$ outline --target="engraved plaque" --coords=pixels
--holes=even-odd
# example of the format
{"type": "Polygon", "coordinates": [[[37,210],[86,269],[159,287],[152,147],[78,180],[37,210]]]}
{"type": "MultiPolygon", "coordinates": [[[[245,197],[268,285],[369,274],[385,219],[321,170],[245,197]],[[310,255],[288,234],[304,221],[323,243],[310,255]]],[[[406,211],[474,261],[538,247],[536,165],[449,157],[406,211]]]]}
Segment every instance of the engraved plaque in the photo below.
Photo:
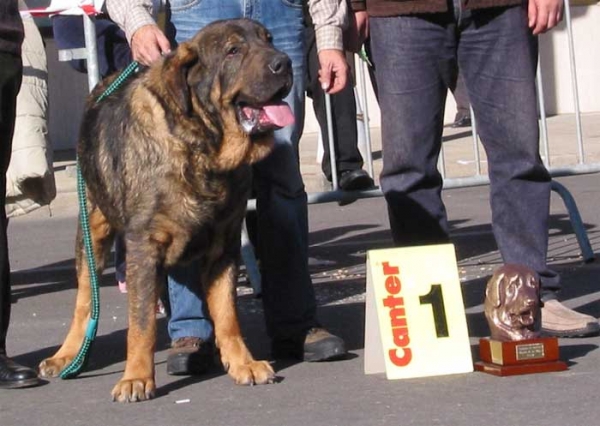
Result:
{"type": "Polygon", "coordinates": [[[545,358],[544,344],[540,343],[533,343],[531,344],[524,344],[516,346],[516,359],[520,361],[522,360],[526,360],[541,359],[545,358]]]}

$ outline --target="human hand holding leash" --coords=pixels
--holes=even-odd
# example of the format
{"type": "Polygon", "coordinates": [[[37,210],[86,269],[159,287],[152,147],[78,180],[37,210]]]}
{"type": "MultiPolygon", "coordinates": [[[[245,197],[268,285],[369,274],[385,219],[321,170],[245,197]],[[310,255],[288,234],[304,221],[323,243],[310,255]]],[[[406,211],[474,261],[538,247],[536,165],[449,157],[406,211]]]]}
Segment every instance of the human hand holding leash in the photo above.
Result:
{"type": "Polygon", "coordinates": [[[160,29],[154,25],[145,25],[138,29],[133,35],[131,39],[131,47],[133,59],[144,65],[148,66],[155,61],[159,59],[162,55],[171,51],[171,46],[169,41],[160,29]]]}

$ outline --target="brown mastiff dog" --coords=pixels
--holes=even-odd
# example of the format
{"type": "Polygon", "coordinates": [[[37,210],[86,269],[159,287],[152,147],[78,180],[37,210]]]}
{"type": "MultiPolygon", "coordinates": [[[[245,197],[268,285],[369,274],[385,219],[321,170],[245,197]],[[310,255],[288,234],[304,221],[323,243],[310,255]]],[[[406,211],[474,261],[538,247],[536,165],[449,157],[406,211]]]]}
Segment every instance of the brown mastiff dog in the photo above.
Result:
{"type": "MultiPolygon", "coordinates": [[[[156,337],[155,313],[158,294],[168,267],[187,262],[200,262],[204,289],[223,366],[236,383],[245,385],[272,383],[275,375],[268,361],[254,361],[241,336],[235,305],[235,290],[242,223],[251,186],[251,165],[270,153],[273,146],[273,130],[294,122],[289,106],[282,101],[292,86],[291,60],[273,48],[270,35],[264,27],[250,20],[218,21],[204,28],[191,40],[180,45],[172,54],[126,81],[116,92],[96,103],[110,81],[105,82],[92,93],[84,116],[78,150],[79,163],[86,183],[89,216],[94,254],[100,273],[116,232],[124,234],[127,251],[127,282],[129,294],[129,326],[127,338],[127,359],[123,377],[112,390],[113,399],[124,402],[145,400],[153,397],[155,390],[154,354],[156,337]]],[[[90,311],[90,279],[79,226],[76,255],[78,290],[73,321],[65,342],[55,355],[39,364],[41,376],[56,376],[75,356],[83,340],[90,311]]]]}
{"type": "Polygon", "coordinates": [[[502,341],[522,340],[540,337],[541,314],[539,292],[539,282],[534,271],[522,265],[512,264],[507,264],[497,269],[487,284],[484,308],[485,315],[489,325],[492,339],[502,341]]]}

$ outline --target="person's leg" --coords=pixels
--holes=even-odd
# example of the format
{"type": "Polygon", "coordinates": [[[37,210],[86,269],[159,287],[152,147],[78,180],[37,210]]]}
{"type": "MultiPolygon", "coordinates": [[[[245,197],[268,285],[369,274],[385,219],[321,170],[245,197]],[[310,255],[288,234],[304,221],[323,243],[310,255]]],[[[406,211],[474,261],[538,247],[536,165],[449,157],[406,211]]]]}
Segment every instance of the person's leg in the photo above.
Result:
{"type": "Polygon", "coordinates": [[[248,17],[256,19],[265,25],[272,34],[275,47],[284,52],[293,60],[294,85],[286,100],[293,110],[296,120],[294,125],[275,132],[276,147],[273,153],[255,167],[255,178],[257,190],[258,252],[261,260],[264,309],[268,335],[273,339],[273,356],[278,357],[294,356],[309,361],[317,361],[337,358],[345,354],[344,341],[320,329],[316,316],[316,301],[308,264],[308,219],[306,194],[299,168],[298,145],[304,122],[305,71],[304,50],[304,26],[302,22],[302,1],[282,2],[278,0],[254,2],[255,8],[248,17]]]}
{"type": "Polygon", "coordinates": [[[493,230],[504,261],[508,263],[521,263],[538,271],[543,280],[542,288],[558,290],[558,278],[555,272],[548,270],[546,263],[550,190],[550,177],[540,158],[538,142],[539,137],[535,87],[535,60],[537,53],[530,39],[529,32],[520,7],[474,12],[471,23],[462,31],[458,55],[478,124],[478,130],[488,157],[493,230]],[[510,68],[502,65],[511,62],[510,68]]]}
{"type": "Polygon", "coordinates": [[[39,384],[37,373],[33,370],[19,365],[7,357],[6,346],[6,338],[10,320],[11,306],[11,294],[10,271],[7,235],[7,228],[8,222],[5,211],[6,195],[6,173],[10,161],[16,111],[16,99],[22,79],[22,65],[20,57],[0,52],[0,189],[0,388],[18,388],[32,386],[39,384]]]}
{"type": "Polygon", "coordinates": [[[7,219],[4,207],[6,200],[6,172],[10,161],[16,111],[16,99],[21,82],[22,65],[20,58],[0,52],[0,157],[0,274],[0,353],[5,353],[6,345],[6,335],[10,319],[11,301],[10,271],[7,236],[7,219]]]}
{"type": "Polygon", "coordinates": [[[168,324],[168,332],[172,342],[167,362],[167,373],[172,375],[199,374],[204,372],[211,366],[214,348],[213,343],[213,326],[205,303],[200,280],[200,271],[196,262],[189,265],[173,267],[169,270],[167,279],[170,313],[168,324]]]}
{"type": "Polygon", "coordinates": [[[304,122],[304,86],[303,82],[305,71],[304,61],[302,57],[304,29],[301,19],[302,10],[279,6],[270,11],[266,7],[269,2],[263,2],[262,16],[256,17],[272,31],[275,47],[287,53],[292,58],[294,78],[292,90],[285,100],[291,107],[295,117],[295,124],[275,132],[276,146],[274,152],[255,166],[255,179],[257,191],[258,252],[261,259],[263,298],[268,334],[273,338],[295,336],[316,325],[316,303],[308,266],[308,219],[306,194],[300,171],[298,155],[298,145],[304,122]],[[279,20],[271,19],[271,14],[283,14],[279,20]]]}
{"type": "MultiPolygon", "coordinates": [[[[478,124],[478,129],[488,157],[493,231],[504,262],[523,264],[539,273],[543,301],[555,299],[560,286],[558,274],[547,267],[548,227],[551,178],[539,155],[539,133],[535,85],[537,58],[537,40],[533,38],[527,25],[527,11],[519,6],[509,8],[474,11],[468,24],[461,32],[461,40],[458,51],[459,65],[463,73],[478,124]]],[[[554,300],[546,303],[542,311],[542,327],[548,332],[563,336],[583,335],[597,333],[600,327],[594,318],[569,310],[554,300]]]]}
{"type": "Polygon", "coordinates": [[[206,307],[203,303],[197,304],[197,300],[203,301],[204,297],[199,280],[201,273],[196,263],[192,263],[188,265],[174,267],[169,269],[167,282],[169,289],[169,299],[171,306],[171,314],[168,326],[169,335],[174,340],[186,337],[196,337],[208,341],[212,339],[212,324],[208,313],[206,307]]]}
{"type": "Polygon", "coordinates": [[[446,211],[441,198],[442,178],[437,168],[443,125],[444,107],[448,84],[452,80],[455,64],[454,26],[451,13],[384,18],[371,18],[370,23],[370,43],[373,61],[375,65],[382,122],[383,169],[379,180],[387,202],[391,229],[395,245],[401,246],[442,243],[449,240],[446,211]]]}
{"type": "Polygon", "coordinates": [[[455,85],[450,87],[456,103],[457,111],[452,127],[458,128],[459,127],[467,127],[471,126],[470,105],[464,80],[459,69],[455,85]]]}
{"type": "MultiPolygon", "coordinates": [[[[340,188],[345,189],[364,189],[372,186],[373,182],[365,171],[355,172],[362,169],[363,160],[358,147],[358,135],[356,123],[356,102],[353,85],[350,81],[341,92],[330,96],[331,103],[332,123],[337,174],[340,179],[340,188]],[[348,176],[343,180],[344,186],[342,183],[342,176],[348,176]]],[[[312,99],[313,107],[321,132],[324,154],[321,164],[323,173],[328,180],[332,181],[329,144],[329,138],[326,112],[325,95],[318,77],[319,64],[316,45],[314,28],[310,25],[306,30],[306,56],[307,64],[306,76],[307,92],[312,99]]]]}

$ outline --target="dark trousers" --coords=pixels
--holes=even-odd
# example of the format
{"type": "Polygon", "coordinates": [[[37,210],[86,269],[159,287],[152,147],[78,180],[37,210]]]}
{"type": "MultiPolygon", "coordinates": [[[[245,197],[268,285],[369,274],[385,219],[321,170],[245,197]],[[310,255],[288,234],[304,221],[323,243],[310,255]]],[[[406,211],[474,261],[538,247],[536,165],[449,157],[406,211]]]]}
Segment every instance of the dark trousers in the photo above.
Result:
{"type": "Polygon", "coordinates": [[[544,293],[559,289],[558,275],[547,268],[548,222],[551,179],[539,156],[539,134],[536,104],[535,77],[538,41],[531,36],[527,24],[527,10],[520,6],[477,10],[472,12],[460,11],[460,1],[456,0],[454,9],[446,13],[370,19],[371,45],[379,87],[379,100],[382,113],[383,166],[380,182],[388,204],[389,216],[394,242],[399,246],[448,242],[449,232],[446,211],[441,198],[442,178],[437,168],[443,126],[444,108],[448,88],[455,80],[459,66],[475,113],[479,132],[488,158],[493,232],[504,262],[523,264],[539,272],[544,293]]]}
{"type": "Polygon", "coordinates": [[[9,263],[7,233],[7,219],[5,210],[6,194],[6,174],[10,160],[16,112],[16,98],[22,81],[22,65],[21,58],[4,52],[0,52],[0,180],[0,354],[6,354],[6,336],[9,324],[11,305],[10,267],[9,263]]]}
{"type": "MultiPolygon", "coordinates": [[[[359,169],[363,167],[363,160],[357,145],[356,103],[353,86],[350,82],[341,92],[331,96],[332,122],[337,173],[359,169]]],[[[331,181],[331,171],[325,100],[325,95],[318,78],[319,65],[314,30],[312,26],[308,26],[306,32],[306,56],[307,60],[306,83],[307,95],[312,98],[314,111],[320,127],[323,142],[324,156],[322,162],[322,172],[331,181]]]]}

